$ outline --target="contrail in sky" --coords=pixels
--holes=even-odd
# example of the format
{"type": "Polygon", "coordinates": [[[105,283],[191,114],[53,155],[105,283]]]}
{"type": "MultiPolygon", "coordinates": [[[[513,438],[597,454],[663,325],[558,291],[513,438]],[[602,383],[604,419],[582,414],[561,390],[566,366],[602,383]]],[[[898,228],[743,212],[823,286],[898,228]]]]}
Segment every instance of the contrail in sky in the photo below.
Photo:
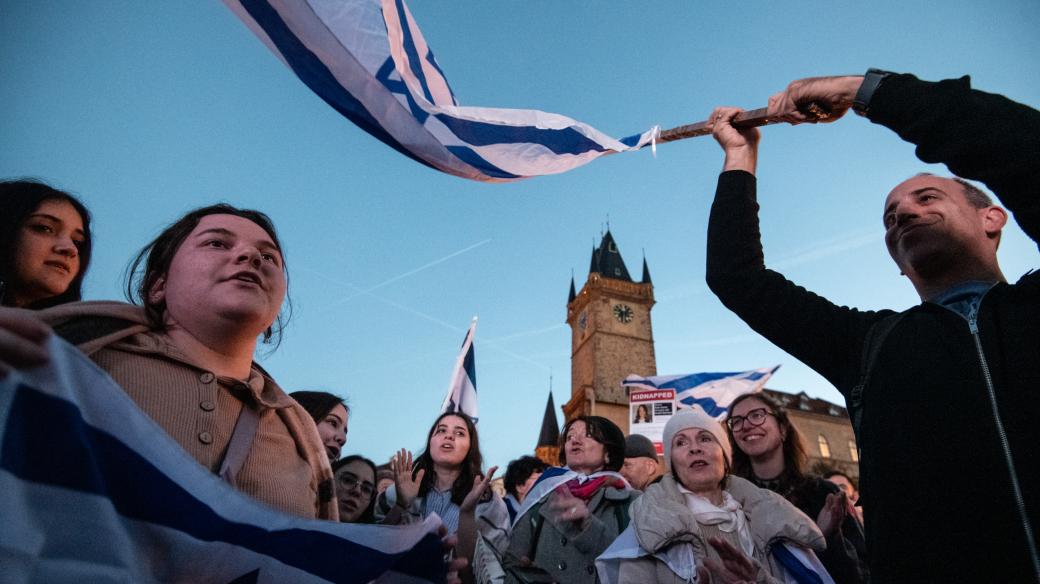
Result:
{"type": "Polygon", "coordinates": [[[352,294],[321,309],[322,312],[335,307],[346,303],[357,296],[370,293],[378,289],[405,278],[430,268],[462,254],[484,245],[492,241],[492,239],[488,238],[438,259],[393,277],[380,283],[365,289],[360,289],[355,286],[349,286],[357,291],[352,294]]]}

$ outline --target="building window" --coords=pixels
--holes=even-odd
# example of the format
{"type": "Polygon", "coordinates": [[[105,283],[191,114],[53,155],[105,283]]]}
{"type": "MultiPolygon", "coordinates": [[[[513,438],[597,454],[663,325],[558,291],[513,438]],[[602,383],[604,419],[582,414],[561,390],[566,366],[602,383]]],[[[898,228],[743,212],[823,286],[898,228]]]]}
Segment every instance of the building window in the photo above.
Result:
{"type": "Polygon", "coordinates": [[[859,455],[857,446],[855,440],[849,440],[848,443],[850,453],[851,461],[859,463],[859,455]]]}
{"type": "Polygon", "coordinates": [[[831,454],[828,441],[826,437],[821,433],[818,438],[818,443],[821,457],[826,458],[830,458],[831,454]]]}

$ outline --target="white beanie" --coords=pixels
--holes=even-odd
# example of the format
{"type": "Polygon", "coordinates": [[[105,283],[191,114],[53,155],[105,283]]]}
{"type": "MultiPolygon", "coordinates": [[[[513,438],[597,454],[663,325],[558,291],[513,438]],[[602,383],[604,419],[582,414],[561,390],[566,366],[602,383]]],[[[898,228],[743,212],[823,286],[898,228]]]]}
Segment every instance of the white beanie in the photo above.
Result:
{"type": "Polygon", "coordinates": [[[671,449],[672,441],[676,433],[689,428],[699,428],[709,431],[721,445],[727,461],[732,461],[732,450],[728,436],[720,422],[715,418],[709,415],[698,406],[678,410],[676,414],[672,416],[665,426],[662,438],[664,453],[664,460],[667,468],[671,469],[671,449]]]}

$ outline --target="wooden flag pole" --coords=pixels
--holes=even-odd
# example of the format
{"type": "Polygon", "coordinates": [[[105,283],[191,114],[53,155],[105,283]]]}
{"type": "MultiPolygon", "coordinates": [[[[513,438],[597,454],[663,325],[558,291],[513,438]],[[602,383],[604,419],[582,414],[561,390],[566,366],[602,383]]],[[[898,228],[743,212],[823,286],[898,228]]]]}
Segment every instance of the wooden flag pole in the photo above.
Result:
{"type": "MultiPolygon", "coordinates": [[[[658,144],[688,138],[712,134],[712,125],[710,120],[700,122],[681,126],[661,131],[655,140],[658,144]]],[[[742,112],[733,119],[733,126],[737,128],[748,128],[764,126],[785,121],[777,117],[772,117],[767,114],[767,107],[742,112]]],[[[816,121],[822,121],[832,116],[830,112],[824,107],[814,102],[800,109],[803,113],[816,121]]]]}
{"type": "MultiPolygon", "coordinates": [[[[700,122],[681,126],[661,131],[656,139],[656,143],[662,143],[712,134],[712,124],[710,120],[700,122]]],[[[746,128],[757,127],[783,121],[777,118],[768,117],[766,107],[742,112],[735,117],[732,124],[738,128],[746,128]]]]}

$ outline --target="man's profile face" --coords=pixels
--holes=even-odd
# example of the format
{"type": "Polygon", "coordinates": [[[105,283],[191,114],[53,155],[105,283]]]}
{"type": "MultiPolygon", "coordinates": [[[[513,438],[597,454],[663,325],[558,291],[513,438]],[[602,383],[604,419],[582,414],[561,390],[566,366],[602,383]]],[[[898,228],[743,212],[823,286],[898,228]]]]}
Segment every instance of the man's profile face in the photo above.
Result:
{"type": "Polygon", "coordinates": [[[917,176],[901,183],[889,194],[885,202],[883,221],[886,229],[885,240],[890,254],[902,271],[908,275],[928,276],[930,270],[939,269],[953,261],[969,261],[995,254],[995,242],[986,231],[993,226],[986,223],[986,209],[975,208],[965,196],[963,186],[952,179],[933,176],[917,176]]]}
{"type": "Polygon", "coordinates": [[[631,457],[625,459],[622,467],[620,473],[630,484],[634,489],[643,490],[648,483],[655,475],[657,471],[657,461],[646,457],[631,457]]]}

